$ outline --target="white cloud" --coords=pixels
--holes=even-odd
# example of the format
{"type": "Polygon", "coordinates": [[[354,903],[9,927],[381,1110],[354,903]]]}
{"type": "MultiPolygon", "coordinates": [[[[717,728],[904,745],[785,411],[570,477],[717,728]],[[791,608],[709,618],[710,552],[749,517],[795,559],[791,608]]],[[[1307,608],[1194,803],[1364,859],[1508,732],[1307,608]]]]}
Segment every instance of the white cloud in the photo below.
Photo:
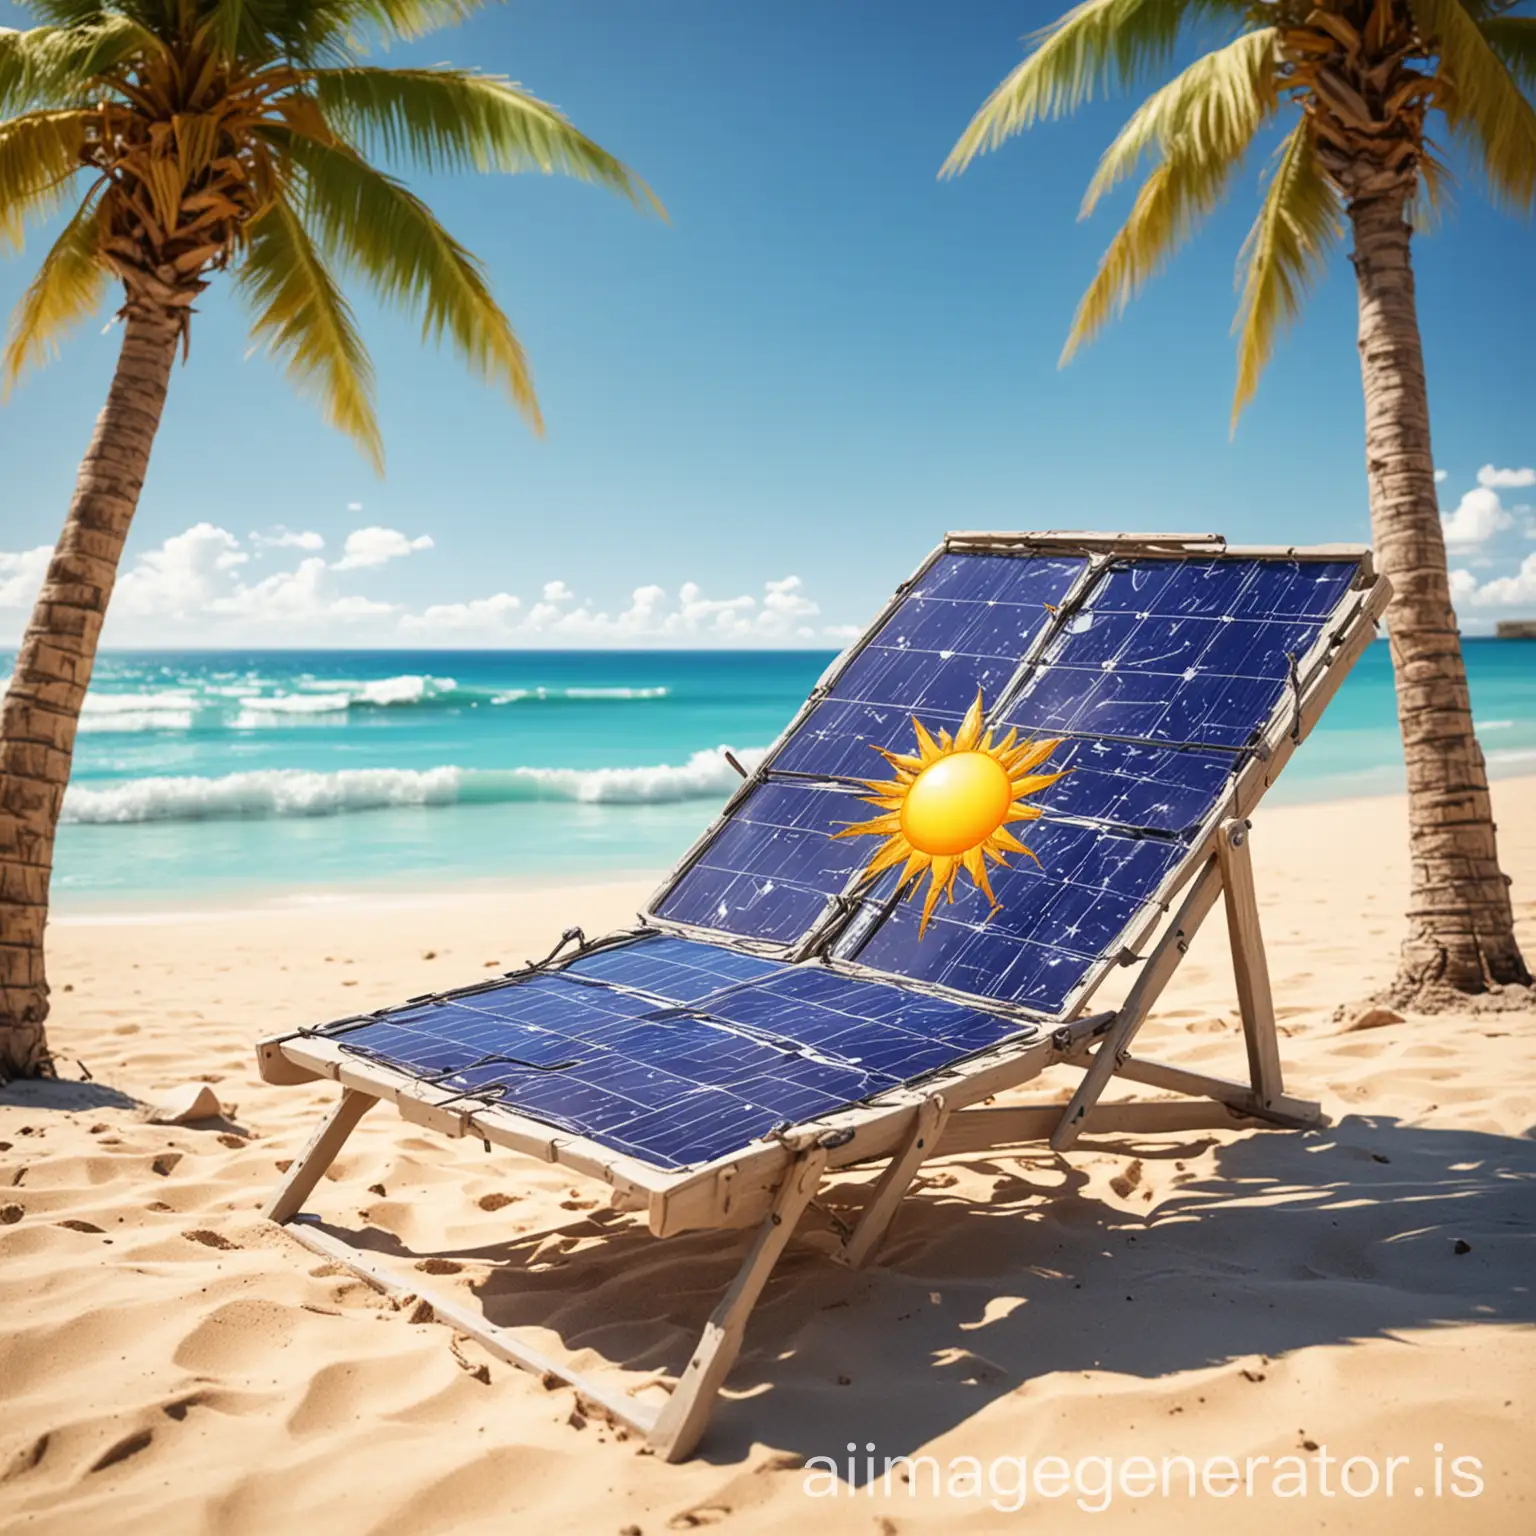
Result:
{"type": "MultiPolygon", "coordinates": [[[[353,638],[360,624],[386,638],[399,606],[342,589],[333,570],[319,554],[306,554],[293,569],[274,571],[258,580],[248,580],[250,552],[233,533],[204,521],[139,554],[121,573],[108,615],[107,644],[173,644],[184,639],[204,643],[315,642],[353,638]]],[[[311,541],[293,538],[276,547],[306,550],[311,541]]]]}
{"type": "Polygon", "coordinates": [[[159,549],[148,551],[118,580],[111,605],[115,613],[183,619],[203,611],[227,593],[232,574],[250,559],[233,534],[204,520],[164,541],[159,549]]]}
{"type": "Polygon", "coordinates": [[[1446,547],[1453,552],[1462,552],[1475,548],[1511,526],[1513,521],[1508,511],[1504,508],[1496,491],[1484,485],[1465,492],[1453,513],[1440,515],[1446,547]]]}
{"type": "Polygon", "coordinates": [[[501,638],[506,636],[509,624],[522,607],[519,597],[503,592],[487,597],[466,602],[430,605],[419,614],[404,613],[399,622],[403,632],[422,634],[473,634],[483,638],[501,638]]]}
{"type": "Polygon", "coordinates": [[[362,502],[348,502],[346,510],[350,513],[361,513],[364,509],[362,502]]]}
{"type": "MultiPolygon", "coordinates": [[[[123,562],[104,637],[109,645],[359,644],[634,645],[726,646],[843,644],[859,632],[854,626],[825,624],[801,577],[793,574],[766,581],[758,591],[713,597],[697,582],[636,585],[623,602],[605,609],[560,578],[538,583],[539,600],[528,606],[511,592],[417,607],[381,600],[359,589],[381,565],[432,543],[378,527],[355,530],[344,542],[342,558],[330,563],[316,549],[321,537],[279,528],[242,539],[206,519],[123,562]],[[292,551],[296,564],[280,570],[280,551],[292,551]]],[[[0,610],[6,610],[0,643],[11,642],[44,574],[51,550],[0,552],[0,610]]]]}
{"type": "Polygon", "coordinates": [[[0,552],[0,609],[14,608],[30,610],[43,581],[52,552],[52,546],[39,546],[29,550],[12,553],[0,552]]]}
{"type": "Polygon", "coordinates": [[[1492,489],[1522,488],[1536,485],[1536,467],[1506,468],[1497,468],[1491,464],[1486,464],[1478,472],[1477,478],[1479,486],[1492,489]]]}
{"type": "Polygon", "coordinates": [[[356,530],[348,535],[344,545],[342,559],[336,562],[334,568],[339,571],[377,568],[396,558],[434,547],[432,537],[424,535],[411,540],[398,530],[376,526],[371,526],[356,530]]]}
{"type": "Polygon", "coordinates": [[[1448,475],[1448,471],[1438,469],[1434,471],[1434,480],[1436,484],[1444,482],[1448,475]]]}
{"type": "Polygon", "coordinates": [[[524,613],[515,597],[505,593],[464,603],[439,605],[400,618],[400,631],[415,635],[452,634],[502,643],[586,643],[622,645],[648,641],[726,645],[803,642],[834,635],[830,629],[818,631],[810,621],[819,616],[819,606],[804,595],[802,579],[794,575],[764,583],[762,598],[747,594],[722,598],[708,597],[697,582],[683,582],[673,597],[662,585],[649,584],[633,588],[627,605],[615,612],[599,609],[589,600],[581,600],[566,582],[552,579],[541,586],[541,599],[524,613]]]}
{"type": "Polygon", "coordinates": [[[1471,571],[1462,569],[1450,572],[1452,599],[1459,605],[1481,608],[1522,606],[1536,607],[1536,552],[1526,556],[1515,574],[1490,580],[1480,584],[1471,571]]]}
{"type": "Polygon", "coordinates": [[[271,534],[252,532],[249,536],[249,543],[255,550],[290,548],[298,549],[307,552],[316,552],[324,548],[324,537],[317,532],[290,530],[279,524],[271,534]]]}

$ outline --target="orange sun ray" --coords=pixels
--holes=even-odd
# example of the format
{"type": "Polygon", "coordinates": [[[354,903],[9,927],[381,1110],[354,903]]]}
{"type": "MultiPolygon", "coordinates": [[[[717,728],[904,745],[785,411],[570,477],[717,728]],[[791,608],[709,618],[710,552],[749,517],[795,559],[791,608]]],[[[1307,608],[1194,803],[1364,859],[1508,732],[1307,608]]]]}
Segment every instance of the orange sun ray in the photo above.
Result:
{"type": "Polygon", "coordinates": [[[987,861],[1007,869],[1009,854],[1020,853],[1040,864],[1034,852],[1009,831],[1009,824],[1039,819],[1043,811],[1027,799],[1047,789],[1070,770],[1034,773],[1061,743],[1060,739],[1020,740],[1014,727],[998,742],[986,724],[983,694],[980,689],[953,735],[941,727],[935,736],[914,716],[915,755],[874,747],[894,771],[891,779],[863,779],[858,782],[873,793],[859,799],[882,813],[865,821],[844,825],[833,837],[876,836],[883,839],[861,872],[866,881],[901,864],[897,885],[909,902],[917,897],[927,877],[918,931],[921,939],[940,900],[953,904],[956,880],[963,871],[996,911],[999,905],[990,883],[987,861]]]}

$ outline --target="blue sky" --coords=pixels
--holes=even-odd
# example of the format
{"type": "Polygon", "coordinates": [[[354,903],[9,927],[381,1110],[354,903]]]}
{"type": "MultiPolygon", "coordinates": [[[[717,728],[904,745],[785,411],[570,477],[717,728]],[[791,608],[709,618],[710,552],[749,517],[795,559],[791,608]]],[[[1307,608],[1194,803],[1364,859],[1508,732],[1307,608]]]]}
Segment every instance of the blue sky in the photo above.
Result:
{"type": "MultiPolygon", "coordinates": [[[[243,316],[221,291],[208,294],[174,385],[127,558],[123,608],[107,631],[115,642],[596,643],[717,640],[825,645],[867,616],[949,527],[1219,530],[1235,541],[1353,540],[1368,536],[1353,286],[1341,255],[1231,439],[1233,261],[1256,204],[1257,163],[1242,190],[1111,332],[1063,372],[1055,364],[1075,304],[1127,200],[1079,225],[1076,207],[1095,160],[1129,109],[1116,99],[1018,139],[953,183],[934,174],[972,111],[1021,54],[1020,36],[1060,11],[1057,1],[954,7],[905,0],[720,4],[718,0],[521,0],[390,57],[506,73],[555,104],[652,182],[672,216],[662,224],[587,186],[540,177],[417,180],[450,228],[482,257],[531,354],[549,431],[541,442],[448,355],[422,348],[410,323],[358,305],[377,364],[389,472],[382,482],[247,343],[243,316]],[[584,605],[632,624],[571,622],[584,605]],[[261,544],[279,527],[321,539],[261,544]]],[[[1468,629],[1536,607],[1536,550],[1524,467],[1536,460],[1530,365],[1536,345],[1529,224],[1499,214],[1465,181],[1444,226],[1414,247],[1444,507],[1463,505],[1456,551],[1468,629]]],[[[0,644],[19,631],[30,551],[53,539],[114,359],[117,335],[90,325],[0,410],[0,644]]],[[[43,247],[0,263],[0,304],[10,309],[43,247]]],[[[24,14],[0,3],[0,25],[26,25],[24,14]]]]}

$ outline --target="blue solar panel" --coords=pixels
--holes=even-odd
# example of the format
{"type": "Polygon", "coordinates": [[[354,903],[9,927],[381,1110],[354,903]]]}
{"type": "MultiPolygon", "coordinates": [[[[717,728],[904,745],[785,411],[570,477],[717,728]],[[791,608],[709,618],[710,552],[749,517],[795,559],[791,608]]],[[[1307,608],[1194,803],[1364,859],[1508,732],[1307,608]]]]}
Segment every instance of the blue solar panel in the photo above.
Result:
{"type": "Polygon", "coordinates": [[[796,940],[824,913],[828,897],[840,892],[868,855],[855,838],[835,840],[831,835],[847,823],[864,819],[868,813],[857,796],[845,788],[772,781],[757,786],[710,841],[699,860],[687,869],[658,906],[658,916],[782,944],[796,940]]]}
{"type": "Polygon", "coordinates": [[[385,1012],[335,1034],[345,1049],[433,1082],[451,1093],[479,1096],[666,1167],[679,1167],[729,1153],[780,1126],[831,1112],[941,1068],[1007,1038],[1039,1031],[979,1009],[809,967],[794,967],[670,937],[648,937],[579,958],[568,969],[518,978],[385,1012]],[[712,977],[716,988],[699,995],[700,981],[712,977]],[[625,989],[643,982],[651,996],[625,989]]]}
{"type": "Polygon", "coordinates": [[[867,777],[882,768],[869,742],[891,746],[910,738],[910,718],[917,713],[931,731],[956,728],[980,689],[989,702],[999,696],[1087,565],[1083,558],[1038,558],[945,554],[920,576],[899,605],[829,688],[826,695],[770,762],[773,771],[829,777],[867,777]]]}
{"type": "Polygon", "coordinates": [[[1158,746],[1146,743],[1087,738],[1066,740],[1051,756],[1050,768],[1070,770],[1043,798],[1052,816],[1090,820],[1113,827],[1188,836],[1198,829],[1218,799],[1228,792],[1241,759],[1231,752],[1158,746]]]}
{"type": "Polygon", "coordinates": [[[781,1127],[863,1101],[1040,1026],[988,1010],[989,999],[1059,1018],[1134,932],[1227,797],[1253,743],[1285,707],[1295,664],[1312,649],[1359,575],[1357,562],[1240,558],[1102,559],[1089,583],[1087,557],[944,554],[926,569],[772,757],[763,776],[664,891],[655,909],[661,919],[785,948],[806,943],[849,890],[857,904],[826,950],[833,962],[856,961],[861,975],[743,953],[721,943],[654,933],[584,953],[564,967],[485,985],[334,1028],[343,1046],[460,1094],[475,1095],[670,1169],[729,1154],[781,1127]],[[907,901],[892,870],[861,892],[857,881],[876,843],[832,834],[871,815],[854,781],[888,773],[872,746],[910,752],[915,714],[932,733],[958,726],[980,687],[995,727],[1065,738],[1046,766],[1071,771],[1037,797],[1044,818],[1019,828],[1040,864],[1016,854],[991,872],[996,908],[963,875],[918,940],[921,900],[907,901]],[[929,983],[976,999],[979,1007],[912,989],[929,983]]]}
{"type": "Polygon", "coordinates": [[[784,962],[752,956],[711,944],[669,936],[652,938],[643,945],[627,944],[602,949],[580,957],[563,967],[559,975],[600,981],[614,987],[635,990],[655,1000],[672,1004],[691,1004],[735,984],[766,978],[784,971],[784,962]]]}
{"type": "Polygon", "coordinates": [[[895,890],[895,877],[884,878],[833,952],[888,974],[936,983],[972,995],[1013,1001],[1055,1014],[1099,959],[1117,952],[1126,930],[1188,850],[1180,841],[1130,836],[1100,828],[1043,820],[1021,829],[1041,865],[1021,856],[989,876],[1000,907],[992,911],[983,893],[964,879],[956,882],[954,904],[939,903],[921,940],[917,937],[923,897],[885,909],[895,890]]]}
{"type": "Polygon", "coordinates": [[[1120,562],[1099,580],[1083,604],[1054,638],[1017,699],[1005,710],[1005,723],[1033,733],[1133,738],[1148,741],[1239,748],[1250,744],[1271,718],[1294,667],[1316,642],[1326,616],[1349,587],[1359,567],[1355,563],[1236,560],[1192,562],[1145,560],[1120,562]]]}
{"type": "MultiPolygon", "coordinates": [[[[1027,558],[945,554],[914,585],[902,602],[831,686],[828,695],[833,700],[891,706],[945,723],[944,715],[959,720],[980,689],[991,699],[1009,682],[1026,652],[1051,621],[1052,614],[1087,566],[1082,558],[1027,558]]],[[[825,773],[826,768],[812,765],[806,771],[825,773]]]]}

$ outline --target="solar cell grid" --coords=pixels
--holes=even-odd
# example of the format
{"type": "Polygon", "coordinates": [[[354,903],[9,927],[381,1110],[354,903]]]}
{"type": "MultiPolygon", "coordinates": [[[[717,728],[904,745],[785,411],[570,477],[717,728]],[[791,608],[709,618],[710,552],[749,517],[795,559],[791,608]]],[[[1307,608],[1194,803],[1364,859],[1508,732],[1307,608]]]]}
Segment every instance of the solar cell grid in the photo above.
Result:
{"type": "Polygon", "coordinates": [[[981,890],[963,881],[956,883],[954,903],[936,906],[924,936],[918,939],[922,903],[904,901],[883,912],[895,892],[895,876],[884,877],[866,902],[867,919],[852,923],[834,952],[881,972],[939,984],[971,995],[1015,1001],[1047,1013],[1057,1013],[1097,960],[1115,952],[1127,928],[1187,850],[1174,840],[1127,836],[1103,828],[1042,820],[1025,829],[1040,864],[1021,857],[989,875],[1000,906],[993,911],[981,890]]]}
{"type": "Polygon", "coordinates": [[[727,1153],[779,1125],[840,1109],[952,1063],[1030,1027],[981,1010],[814,968],[793,967],[670,936],[657,935],[580,957],[568,969],[519,978],[457,998],[406,1006],[337,1032],[346,1049],[434,1081],[449,1092],[479,1095],[668,1168],[727,1153]],[[643,979],[649,995],[626,989],[643,979]]]}
{"type": "Polygon", "coordinates": [[[1282,700],[1294,665],[1315,645],[1326,618],[1348,590],[1359,568],[1355,562],[1232,559],[1192,562],[1141,560],[1118,562],[1097,580],[1083,604],[1047,645],[1040,664],[1005,711],[1005,723],[1033,733],[1125,738],[1236,749],[1249,745],[1282,700]]]}
{"type": "Polygon", "coordinates": [[[824,913],[828,896],[842,890],[865,856],[853,839],[834,840],[831,834],[860,817],[860,800],[846,788],[769,780],[756,787],[659,903],[658,916],[783,944],[797,939],[824,913]]]}
{"type": "Polygon", "coordinates": [[[988,698],[1002,689],[1087,565],[1083,558],[1027,558],[945,554],[917,580],[899,605],[828,690],[832,699],[960,717],[981,689],[988,698]]]}
{"type": "Polygon", "coordinates": [[[910,751],[914,714],[933,732],[956,729],[979,688],[1004,728],[1066,737],[1049,766],[1073,770],[1040,797],[1044,818],[1022,829],[1040,863],[1019,856],[991,873],[997,909],[963,876],[918,940],[921,904],[899,900],[893,870],[878,879],[833,943],[832,954],[877,974],[873,979],[757,956],[698,939],[650,935],[582,954],[568,965],[337,1027],[344,1046],[461,1093],[476,1094],[669,1169],[725,1155],[782,1126],[860,1102],[1038,1027],[902,984],[926,983],[1058,1017],[1139,922],[1230,788],[1245,748],[1283,707],[1294,662],[1310,650],[1356,578],[1357,563],[1269,558],[1112,559],[1058,619],[1089,565],[1084,557],[946,554],[931,564],[783,744],[757,782],[658,900],[657,916],[704,930],[786,946],[804,941],[865,864],[874,844],[831,835],[869,814],[853,781],[887,774],[870,743],[910,751]],[[1011,698],[1004,690],[1045,635],[1050,641],[1011,698]]]}

